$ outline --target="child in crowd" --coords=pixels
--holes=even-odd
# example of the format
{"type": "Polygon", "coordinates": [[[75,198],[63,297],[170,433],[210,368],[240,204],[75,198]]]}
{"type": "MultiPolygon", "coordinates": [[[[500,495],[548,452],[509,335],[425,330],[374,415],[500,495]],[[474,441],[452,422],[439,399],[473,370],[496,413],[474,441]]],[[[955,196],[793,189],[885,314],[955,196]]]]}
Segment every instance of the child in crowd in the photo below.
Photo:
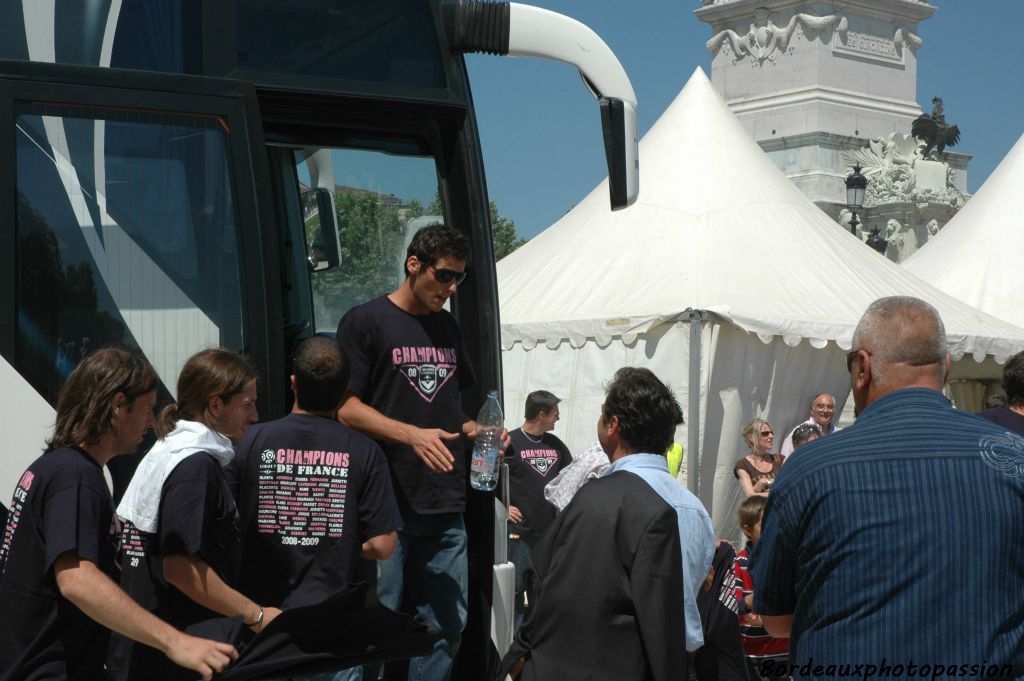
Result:
{"type": "Polygon", "coordinates": [[[753,597],[753,582],[749,571],[748,561],[750,553],[760,538],[762,517],[767,501],[766,497],[752,496],[744,500],[738,509],[738,516],[741,529],[748,540],[745,548],[737,553],[734,570],[742,585],[739,596],[740,629],[743,648],[751,679],[766,678],[760,673],[764,664],[769,661],[773,663],[770,667],[777,669],[788,664],[788,639],[771,637],[763,627],[760,615],[752,611],[753,597]]]}
{"type": "Polygon", "coordinates": [[[807,423],[803,423],[796,427],[793,432],[791,438],[793,446],[793,451],[806,444],[822,437],[822,432],[817,424],[807,423]]]}

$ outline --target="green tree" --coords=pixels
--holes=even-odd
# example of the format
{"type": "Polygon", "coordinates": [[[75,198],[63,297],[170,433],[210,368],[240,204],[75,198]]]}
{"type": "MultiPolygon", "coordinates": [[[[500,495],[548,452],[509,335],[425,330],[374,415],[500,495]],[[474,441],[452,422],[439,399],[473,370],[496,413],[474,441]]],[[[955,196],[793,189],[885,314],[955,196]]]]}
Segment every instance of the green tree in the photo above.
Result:
{"type": "MultiPolygon", "coordinates": [[[[414,199],[405,205],[395,197],[353,188],[339,188],[335,194],[335,206],[342,259],[341,267],[313,275],[315,314],[319,327],[326,327],[335,322],[351,307],[393,290],[404,279],[404,264],[406,225],[413,219],[426,215],[443,215],[438,195],[426,206],[414,199]]],[[[499,214],[497,207],[492,201],[489,206],[494,250],[497,261],[526,242],[516,234],[514,221],[499,214]]],[[[311,215],[306,221],[307,241],[312,243],[320,223],[318,215],[311,215]]]]}
{"type": "Polygon", "coordinates": [[[500,260],[527,242],[527,240],[518,237],[515,224],[512,219],[500,215],[496,204],[492,201],[489,205],[495,261],[500,260]]]}
{"type": "MultiPolygon", "coordinates": [[[[489,214],[492,231],[492,239],[495,261],[500,260],[527,242],[527,240],[519,238],[516,229],[515,223],[512,219],[501,215],[496,204],[492,200],[489,204],[489,214]]],[[[429,215],[439,215],[443,214],[440,204],[439,196],[435,195],[434,200],[428,205],[424,214],[429,215]]]]}
{"type": "Polygon", "coordinates": [[[313,282],[318,319],[335,321],[352,306],[386,293],[396,287],[401,273],[401,250],[403,246],[403,228],[406,220],[402,219],[398,202],[371,192],[347,188],[337,191],[334,197],[342,262],[340,267],[314,276],[313,282]]]}

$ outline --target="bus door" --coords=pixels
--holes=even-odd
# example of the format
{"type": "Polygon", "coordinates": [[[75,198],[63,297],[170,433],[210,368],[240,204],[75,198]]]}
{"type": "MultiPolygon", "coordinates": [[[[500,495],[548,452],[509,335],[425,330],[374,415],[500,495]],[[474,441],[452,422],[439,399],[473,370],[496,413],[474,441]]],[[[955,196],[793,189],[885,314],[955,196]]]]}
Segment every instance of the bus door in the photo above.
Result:
{"type": "MultiPolygon", "coordinates": [[[[269,181],[255,95],[250,85],[228,80],[22,62],[0,62],[0,187],[0,270],[7,281],[0,288],[0,369],[5,387],[0,403],[8,454],[0,468],[0,494],[13,489],[20,474],[41,450],[52,425],[57,394],[66,377],[89,350],[114,343],[138,348],[157,369],[165,402],[174,395],[178,372],[188,356],[201,349],[218,345],[248,354],[265,373],[259,408],[265,413],[282,411],[283,399],[279,295],[268,295],[266,283],[278,277],[269,196],[269,181]]],[[[120,457],[123,468],[112,467],[116,497],[134,469],[130,457],[120,457]]]]}
{"type": "MultiPolygon", "coordinates": [[[[355,98],[321,99],[316,107],[301,108],[306,119],[295,121],[295,110],[280,109],[260,96],[274,192],[280,201],[278,223],[286,229],[286,281],[291,283],[283,298],[289,328],[297,334],[286,346],[314,333],[333,335],[342,316],[353,307],[393,291],[405,280],[404,263],[408,243],[419,228],[442,221],[460,229],[469,237],[472,253],[468,276],[448,304],[459,321],[467,351],[475,368],[476,384],[463,392],[464,412],[475,415],[487,390],[501,387],[495,271],[484,180],[467,107],[387,103],[355,98]]],[[[478,679],[495,661],[489,634],[495,532],[493,495],[469,491],[465,518],[469,539],[470,600],[468,620],[452,679],[478,679]]]]}

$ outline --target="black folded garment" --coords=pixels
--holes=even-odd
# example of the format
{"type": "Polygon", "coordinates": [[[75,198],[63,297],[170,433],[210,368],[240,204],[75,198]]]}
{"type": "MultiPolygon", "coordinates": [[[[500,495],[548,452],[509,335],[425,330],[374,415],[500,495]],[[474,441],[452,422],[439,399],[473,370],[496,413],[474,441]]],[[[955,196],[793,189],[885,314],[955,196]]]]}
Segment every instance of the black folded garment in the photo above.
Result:
{"type": "MultiPolygon", "coordinates": [[[[269,679],[327,673],[365,664],[429,655],[433,648],[435,636],[408,615],[395,612],[380,604],[373,589],[363,582],[347,586],[340,592],[315,605],[292,608],[284,611],[240,650],[238,659],[216,678],[223,681],[269,679]]],[[[219,634],[207,629],[206,634],[221,640],[235,639],[227,630],[219,634]]],[[[203,635],[198,629],[190,628],[190,634],[203,635]]]]}

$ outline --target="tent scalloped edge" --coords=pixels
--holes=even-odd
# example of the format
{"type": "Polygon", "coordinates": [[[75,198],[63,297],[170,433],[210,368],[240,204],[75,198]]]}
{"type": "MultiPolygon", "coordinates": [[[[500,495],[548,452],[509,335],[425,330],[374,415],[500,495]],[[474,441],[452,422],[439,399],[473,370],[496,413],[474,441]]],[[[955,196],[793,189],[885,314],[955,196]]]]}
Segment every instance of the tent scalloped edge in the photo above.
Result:
{"type": "MultiPolygon", "coordinates": [[[[632,346],[643,338],[644,332],[637,331],[623,334],[604,334],[597,336],[584,336],[576,334],[565,337],[547,339],[526,337],[510,341],[502,339],[501,346],[502,351],[511,351],[518,343],[527,351],[531,351],[541,344],[550,350],[557,350],[563,343],[567,343],[574,349],[580,349],[588,343],[594,343],[599,349],[604,349],[617,340],[627,346],[632,346]]],[[[793,335],[781,335],[758,332],[747,332],[765,344],[771,344],[777,337],[789,347],[796,347],[805,341],[812,347],[819,350],[825,349],[831,343],[843,351],[849,351],[852,346],[852,340],[842,339],[833,340],[793,335]]],[[[990,354],[981,352],[968,353],[963,350],[950,349],[950,353],[952,361],[959,361],[968,354],[977,363],[982,363],[990,354]]],[[[997,364],[1004,365],[1011,356],[1000,354],[991,355],[997,364]]]]}

